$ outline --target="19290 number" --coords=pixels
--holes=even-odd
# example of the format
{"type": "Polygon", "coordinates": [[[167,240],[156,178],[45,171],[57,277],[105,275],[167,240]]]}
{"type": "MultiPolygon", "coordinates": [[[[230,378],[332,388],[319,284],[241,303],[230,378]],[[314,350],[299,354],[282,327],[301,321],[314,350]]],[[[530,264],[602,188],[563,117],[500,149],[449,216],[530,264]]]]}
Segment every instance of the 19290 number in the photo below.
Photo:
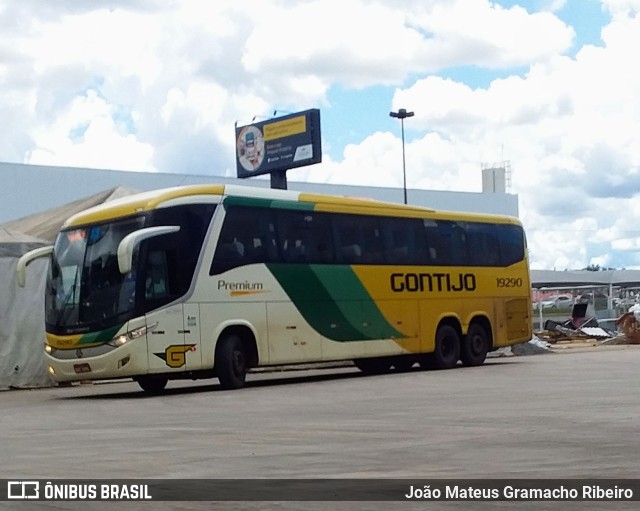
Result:
{"type": "Polygon", "coordinates": [[[522,278],[496,278],[497,287],[501,288],[505,288],[522,287],[523,283],[522,278]]]}

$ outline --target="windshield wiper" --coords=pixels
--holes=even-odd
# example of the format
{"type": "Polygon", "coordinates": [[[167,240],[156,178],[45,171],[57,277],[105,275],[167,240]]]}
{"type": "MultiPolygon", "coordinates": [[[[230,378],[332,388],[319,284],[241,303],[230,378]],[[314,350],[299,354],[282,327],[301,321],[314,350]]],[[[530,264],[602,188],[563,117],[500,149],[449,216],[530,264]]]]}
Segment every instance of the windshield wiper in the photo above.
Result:
{"type": "Polygon", "coordinates": [[[61,308],[55,324],[57,326],[62,326],[66,321],[70,315],[70,312],[74,309],[73,305],[76,301],[75,300],[75,296],[77,284],[78,269],[76,266],[74,281],[65,297],[61,308]]]}

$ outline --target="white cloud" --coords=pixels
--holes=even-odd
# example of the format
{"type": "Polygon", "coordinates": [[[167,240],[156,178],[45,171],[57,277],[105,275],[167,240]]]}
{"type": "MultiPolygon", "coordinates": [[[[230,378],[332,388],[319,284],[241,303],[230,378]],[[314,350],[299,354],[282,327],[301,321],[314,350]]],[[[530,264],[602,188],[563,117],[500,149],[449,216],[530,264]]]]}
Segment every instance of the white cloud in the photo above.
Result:
{"type": "Polygon", "coordinates": [[[325,80],[361,87],[381,83],[401,83],[410,73],[435,71],[442,68],[464,65],[480,65],[496,68],[528,64],[569,48],[574,36],[574,31],[552,14],[544,12],[530,14],[520,7],[505,9],[484,0],[459,0],[444,2],[411,2],[408,8],[399,9],[396,2],[370,2],[362,0],[341,0],[339,10],[328,8],[332,4],[325,1],[313,0],[274,8],[260,18],[246,43],[242,62],[250,73],[313,74],[325,80]]]}
{"type": "Polygon", "coordinates": [[[34,132],[36,147],[30,154],[28,161],[35,164],[55,165],[64,160],[70,166],[120,169],[125,170],[155,170],[149,164],[153,150],[152,146],[140,142],[132,135],[122,131],[114,121],[112,108],[92,90],[84,97],[75,98],[66,112],[59,116],[53,126],[48,125],[34,132]]]}
{"type": "MultiPolygon", "coordinates": [[[[499,160],[501,150],[513,165],[513,191],[520,194],[520,212],[529,231],[535,267],[584,267],[592,260],[616,262],[608,252],[635,245],[640,229],[631,225],[640,186],[640,98],[637,93],[640,86],[640,69],[635,64],[635,50],[640,44],[640,17],[626,17],[619,15],[603,31],[604,47],[587,46],[574,57],[556,56],[532,65],[524,76],[495,80],[486,88],[473,89],[463,84],[433,76],[418,80],[406,89],[398,90],[393,103],[416,111],[411,125],[441,133],[449,144],[442,152],[457,155],[458,167],[443,178],[429,184],[435,188],[465,189],[469,171],[464,161],[480,166],[480,162],[499,160]]],[[[640,265],[640,256],[631,253],[627,259],[640,265]]],[[[428,165],[418,172],[430,177],[428,165]]]]}
{"type": "Polygon", "coordinates": [[[429,54],[440,66],[470,64],[495,68],[523,65],[546,58],[550,55],[562,52],[569,48],[575,35],[574,31],[550,12],[529,13],[521,7],[515,6],[507,9],[483,0],[456,0],[449,2],[439,2],[431,9],[427,9],[411,19],[417,26],[434,36],[428,40],[429,54]]]}
{"type": "MultiPolygon", "coordinates": [[[[640,185],[640,74],[635,53],[640,44],[640,0],[600,0],[613,19],[602,31],[603,46],[584,46],[572,57],[565,55],[576,39],[574,30],[553,14],[564,6],[564,0],[540,1],[540,12],[528,12],[521,7],[504,8],[489,0],[408,0],[401,5],[391,0],[252,0],[180,1],[142,0],[95,2],[21,0],[0,5],[0,114],[6,129],[0,132],[0,160],[48,164],[229,175],[233,166],[233,123],[248,123],[255,115],[269,115],[275,110],[326,106],[332,86],[355,87],[365,94],[368,85],[398,86],[391,105],[370,105],[383,111],[403,107],[416,113],[407,123],[407,177],[409,187],[479,192],[481,163],[509,159],[513,167],[512,190],[520,195],[520,213],[528,229],[535,267],[583,267],[593,260],[616,263],[614,251],[627,253],[627,260],[640,265],[640,257],[631,250],[640,245],[636,223],[640,185]],[[439,76],[439,72],[463,66],[472,71],[501,70],[501,77],[482,89],[439,76]]],[[[366,136],[345,148],[341,159],[324,158],[322,165],[296,170],[291,179],[401,187],[401,145],[398,134],[373,125],[366,136]]]]}
{"type": "Polygon", "coordinates": [[[640,0],[601,0],[603,7],[615,17],[631,17],[640,13],[640,0]]]}
{"type": "Polygon", "coordinates": [[[361,185],[365,183],[369,186],[383,186],[402,187],[402,169],[399,163],[401,159],[401,143],[393,134],[386,132],[375,132],[359,144],[352,144],[347,146],[344,151],[344,159],[338,163],[328,158],[323,158],[323,163],[315,166],[297,170],[292,175],[292,179],[299,180],[303,178],[311,181],[333,183],[338,182],[344,184],[361,185]]]}

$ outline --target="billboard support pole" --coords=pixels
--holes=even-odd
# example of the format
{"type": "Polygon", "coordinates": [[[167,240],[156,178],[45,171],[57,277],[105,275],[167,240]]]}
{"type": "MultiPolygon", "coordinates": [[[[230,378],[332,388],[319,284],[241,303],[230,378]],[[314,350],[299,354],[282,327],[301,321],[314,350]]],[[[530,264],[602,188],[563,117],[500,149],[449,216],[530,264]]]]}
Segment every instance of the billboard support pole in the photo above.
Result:
{"type": "Polygon", "coordinates": [[[271,187],[273,189],[278,189],[287,190],[287,181],[286,170],[277,170],[270,173],[271,187]]]}

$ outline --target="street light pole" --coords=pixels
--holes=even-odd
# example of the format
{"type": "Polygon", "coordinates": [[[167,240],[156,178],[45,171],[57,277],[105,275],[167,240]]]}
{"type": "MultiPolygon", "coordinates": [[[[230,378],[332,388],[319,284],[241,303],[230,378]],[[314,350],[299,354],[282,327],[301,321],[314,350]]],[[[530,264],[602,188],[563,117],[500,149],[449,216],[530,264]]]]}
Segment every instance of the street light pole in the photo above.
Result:
{"type": "Polygon", "coordinates": [[[407,194],[406,173],[405,150],[404,123],[404,119],[410,117],[414,116],[414,112],[409,112],[405,109],[399,109],[398,112],[389,112],[391,117],[400,119],[401,123],[402,145],[402,153],[403,175],[403,182],[404,204],[407,204],[407,194]]]}

